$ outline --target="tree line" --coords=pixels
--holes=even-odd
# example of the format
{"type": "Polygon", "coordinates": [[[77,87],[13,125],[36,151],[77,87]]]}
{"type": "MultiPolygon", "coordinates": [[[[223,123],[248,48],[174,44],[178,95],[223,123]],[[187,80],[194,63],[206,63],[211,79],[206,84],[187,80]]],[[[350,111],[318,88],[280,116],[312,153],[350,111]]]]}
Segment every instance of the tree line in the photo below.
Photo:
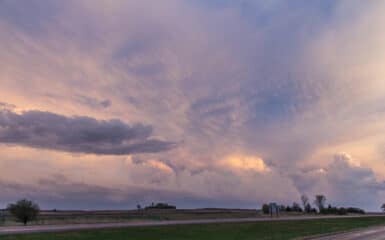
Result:
{"type": "MultiPolygon", "coordinates": [[[[145,211],[147,209],[176,209],[176,206],[168,204],[169,203],[151,203],[151,205],[144,207],[145,211]]],[[[137,207],[138,210],[141,210],[142,208],[140,204],[138,204],[137,207]]]]}
{"type": "MultiPolygon", "coordinates": [[[[346,208],[340,207],[334,207],[330,205],[326,206],[326,197],[321,194],[314,196],[313,204],[316,206],[312,207],[309,199],[306,195],[302,195],[301,198],[302,206],[298,203],[294,202],[291,206],[280,205],[279,208],[280,211],[289,212],[302,212],[309,213],[332,214],[337,214],[342,215],[350,213],[360,214],[364,214],[366,212],[364,210],[357,208],[350,207],[346,208]]],[[[29,222],[35,220],[38,216],[40,212],[40,208],[38,204],[32,201],[26,199],[22,199],[15,203],[9,204],[6,210],[19,222],[23,223],[25,226],[29,222]]],[[[176,209],[176,207],[172,205],[165,203],[158,203],[156,204],[152,204],[149,206],[147,206],[143,209],[176,209]]],[[[262,207],[263,213],[268,214],[270,213],[269,205],[265,203],[262,207]]],[[[0,221],[3,220],[4,216],[0,210],[0,221]]],[[[385,203],[381,205],[381,209],[385,212],[385,203]]],[[[141,209],[140,204],[136,208],[141,209]]]]}
{"type": "MultiPolygon", "coordinates": [[[[361,214],[365,214],[365,211],[359,208],[350,207],[346,208],[333,206],[330,203],[326,208],[326,199],[325,195],[319,194],[315,195],[313,203],[315,206],[314,208],[310,203],[310,201],[307,195],[302,195],[301,197],[302,207],[299,203],[295,202],[291,205],[284,206],[286,205],[279,205],[279,212],[297,212],[312,213],[327,214],[344,215],[350,213],[361,214]]],[[[270,206],[266,203],[262,205],[262,211],[265,215],[270,213],[270,206]]],[[[383,211],[385,212],[385,203],[382,206],[383,211]]]]}

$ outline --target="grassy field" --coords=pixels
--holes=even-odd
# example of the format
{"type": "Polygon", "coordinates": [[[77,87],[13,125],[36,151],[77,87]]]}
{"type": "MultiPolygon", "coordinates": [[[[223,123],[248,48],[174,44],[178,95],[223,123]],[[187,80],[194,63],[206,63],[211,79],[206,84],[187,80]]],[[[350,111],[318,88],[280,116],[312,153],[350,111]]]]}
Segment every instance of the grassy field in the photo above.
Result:
{"type": "MultiPolygon", "coordinates": [[[[263,217],[261,213],[256,210],[248,209],[168,209],[164,210],[160,209],[139,210],[114,211],[42,211],[37,220],[30,223],[30,225],[40,225],[63,224],[94,223],[117,222],[126,222],[138,220],[150,220],[154,221],[173,220],[207,219],[245,218],[259,217],[263,217]]],[[[22,225],[21,223],[17,223],[13,217],[8,214],[7,215],[4,223],[0,221],[0,226],[22,225]]]]}
{"type": "Polygon", "coordinates": [[[299,237],[325,233],[336,232],[378,225],[385,225],[385,217],[369,217],[365,218],[329,219],[316,220],[286,221],[266,222],[226,224],[190,225],[169,226],[155,227],[143,227],[107,230],[70,232],[64,233],[52,233],[6,236],[1,236],[2,240],[77,240],[174,240],[247,240],[251,239],[268,240],[280,240],[291,239],[299,237]]]}

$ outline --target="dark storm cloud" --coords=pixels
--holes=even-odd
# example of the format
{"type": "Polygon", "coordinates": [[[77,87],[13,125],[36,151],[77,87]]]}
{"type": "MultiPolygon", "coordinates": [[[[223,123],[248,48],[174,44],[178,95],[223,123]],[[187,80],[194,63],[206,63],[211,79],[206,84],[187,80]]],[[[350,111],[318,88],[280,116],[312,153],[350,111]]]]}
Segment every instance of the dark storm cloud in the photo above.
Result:
{"type": "Polygon", "coordinates": [[[160,140],[151,138],[153,130],[151,126],[139,124],[130,126],[118,120],[99,121],[89,117],[68,117],[47,112],[37,111],[28,111],[21,114],[6,110],[0,111],[0,143],[21,145],[36,148],[40,148],[57,150],[69,152],[101,154],[120,155],[139,153],[154,153],[168,150],[174,147],[175,143],[160,140]]]}

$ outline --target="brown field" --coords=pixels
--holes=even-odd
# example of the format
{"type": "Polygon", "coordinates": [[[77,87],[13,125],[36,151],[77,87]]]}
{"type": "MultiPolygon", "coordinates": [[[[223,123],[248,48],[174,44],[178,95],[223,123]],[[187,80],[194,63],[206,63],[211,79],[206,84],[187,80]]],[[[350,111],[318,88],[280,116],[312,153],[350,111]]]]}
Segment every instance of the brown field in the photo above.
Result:
{"type": "MultiPolygon", "coordinates": [[[[37,220],[29,223],[29,225],[43,225],[66,224],[106,223],[141,221],[156,221],[179,220],[213,219],[246,218],[270,218],[270,216],[262,214],[261,210],[249,209],[230,209],[208,208],[206,209],[165,209],[119,210],[89,211],[76,210],[70,211],[51,210],[49,211],[45,210],[41,212],[37,220]]],[[[5,221],[0,221],[0,226],[4,226],[23,225],[20,223],[16,222],[14,218],[8,214],[5,215],[5,221]]],[[[312,214],[307,214],[292,212],[281,212],[280,216],[308,216],[312,214]]]]}
{"type": "MultiPolygon", "coordinates": [[[[145,210],[136,210],[114,211],[42,211],[37,220],[30,223],[32,225],[61,224],[94,223],[117,222],[122,222],[144,220],[156,221],[171,220],[209,219],[243,218],[266,217],[259,211],[252,209],[163,209],[149,209],[145,210]]],[[[21,225],[10,216],[6,214],[5,221],[6,222],[0,223],[0,225],[21,225]]]]}

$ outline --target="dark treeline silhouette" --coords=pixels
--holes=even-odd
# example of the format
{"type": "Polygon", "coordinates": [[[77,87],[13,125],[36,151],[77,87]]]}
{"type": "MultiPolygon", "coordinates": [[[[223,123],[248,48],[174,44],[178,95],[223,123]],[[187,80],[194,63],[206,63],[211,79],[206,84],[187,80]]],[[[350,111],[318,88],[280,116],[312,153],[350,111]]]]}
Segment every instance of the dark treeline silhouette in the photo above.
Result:
{"type": "Polygon", "coordinates": [[[176,209],[176,206],[172,205],[170,205],[167,203],[159,203],[155,204],[153,203],[150,205],[145,207],[145,209],[176,209]]]}
{"type": "MultiPolygon", "coordinates": [[[[296,212],[303,213],[301,212],[311,213],[315,213],[318,211],[314,208],[310,208],[312,207],[310,206],[304,209],[297,203],[295,202],[291,205],[279,205],[278,207],[280,212],[296,212]]],[[[270,212],[269,204],[266,204],[266,203],[262,205],[262,212],[265,214],[269,214],[270,212]]]]}
{"type": "Polygon", "coordinates": [[[345,215],[350,213],[355,214],[365,214],[365,211],[361,209],[357,208],[350,207],[346,208],[342,207],[338,208],[339,207],[333,207],[329,204],[330,205],[326,208],[321,209],[320,213],[323,214],[330,214],[345,215]]]}
{"type": "MultiPolygon", "coordinates": [[[[279,212],[296,212],[310,213],[317,214],[315,213],[324,214],[344,215],[349,214],[365,214],[365,211],[359,208],[349,207],[346,208],[342,207],[336,207],[329,204],[328,207],[325,207],[327,198],[323,194],[319,194],[314,196],[314,204],[316,208],[312,207],[309,201],[309,198],[305,195],[301,195],[302,208],[299,204],[295,202],[291,205],[279,205],[279,212]]],[[[262,206],[262,212],[265,214],[270,214],[270,208],[269,204],[265,203],[262,206]]],[[[385,212],[385,203],[382,207],[385,212]]]]}

